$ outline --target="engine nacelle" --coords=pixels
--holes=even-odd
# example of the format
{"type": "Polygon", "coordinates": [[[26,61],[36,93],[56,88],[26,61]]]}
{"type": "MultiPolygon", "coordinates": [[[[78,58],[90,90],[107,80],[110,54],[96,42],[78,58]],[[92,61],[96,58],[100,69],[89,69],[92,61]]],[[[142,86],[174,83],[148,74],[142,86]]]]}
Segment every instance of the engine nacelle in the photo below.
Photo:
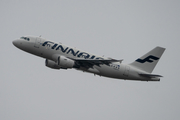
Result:
{"type": "Polygon", "coordinates": [[[75,66],[75,61],[72,60],[63,56],[59,56],[58,58],[58,62],[57,60],[59,66],[62,66],[60,67],[66,69],[69,68],[73,68],[74,64],[75,66]]]}
{"type": "Polygon", "coordinates": [[[45,64],[47,67],[54,69],[60,69],[62,67],[60,66],[55,62],[51,60],[46,59],[45,64]]]}
{"type": "Polygon", "coordinates": [[[75,61],[72,60],[63,56],[59,56],[57,60],[57,62],[55,62],[51,60],[46,59],[45,64],[47,67],[54,69],[64,69],[73,68],[74,64],[75,66],[75,61]]]}

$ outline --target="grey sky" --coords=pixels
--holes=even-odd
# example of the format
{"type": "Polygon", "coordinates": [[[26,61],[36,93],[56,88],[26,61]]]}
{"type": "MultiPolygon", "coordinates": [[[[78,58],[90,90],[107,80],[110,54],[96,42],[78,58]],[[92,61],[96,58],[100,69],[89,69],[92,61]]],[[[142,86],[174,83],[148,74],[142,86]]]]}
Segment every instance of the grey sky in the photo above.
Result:
{"type": "Polygon", "coordinates": [[[179,65],[180,37],[180,0],[122,0],[92,0],[88,1],[84,0],[19,0],[1,0],[0,3],[0,34],[1,45],[0,52],[1,58],[0,73],[1,77],[0,82],[0,120],[35,120],[37,119],[46,120],[111,120],[176,120],[180,119],[180,94],[179,65]],[[161,46],[167,48],[153,73],[164,75],[160,82],[148,82],[126,81],[101,77],[75,70],[54,70],[47,68],[44,64],[45,60],[22,51],[12,45],[12,41],[24,35],[33,35],[37,36],[42,35],[42,37],[56,41],[99,55],[103,55],[118,59],[124,59],[123,63],[129,63],[133,61],[150,50],[157,46],[161,46]]]}

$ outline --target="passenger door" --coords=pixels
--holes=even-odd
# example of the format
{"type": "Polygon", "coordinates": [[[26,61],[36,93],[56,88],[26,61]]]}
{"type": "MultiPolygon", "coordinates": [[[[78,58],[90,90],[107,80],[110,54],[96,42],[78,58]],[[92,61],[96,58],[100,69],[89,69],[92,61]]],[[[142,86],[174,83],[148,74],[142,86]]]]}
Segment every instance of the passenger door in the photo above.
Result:
{"type": "Polygon", "coordinates": [[[125,70],[123,75],[127,77],[128,77],[130,69],[130,68],[131,67],[127,66],[126,65],[125,70]]]}
{"type": "Polygon", "coordinates": [[[37,37],[35,41],[34,47],[39,48],[41,40],[41,38],[37,37]]]}

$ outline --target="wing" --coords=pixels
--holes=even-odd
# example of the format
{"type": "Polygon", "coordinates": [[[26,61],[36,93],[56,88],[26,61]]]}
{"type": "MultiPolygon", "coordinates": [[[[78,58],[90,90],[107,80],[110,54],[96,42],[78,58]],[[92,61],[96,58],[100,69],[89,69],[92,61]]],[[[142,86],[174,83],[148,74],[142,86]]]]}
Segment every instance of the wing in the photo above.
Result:
{"type": "Polygon", "coordinates": [[[108,60],[110,59],[105,60],[99,59],[94,60],[92,59],[75,59],[69,58],[73,60],[74,60],[77,68],[81,67],[90,68],[91,68],[95,65],[101,67],[99,66],[104,64],[109,66],[111,63],[116,62],[120,62],[120,63],[124,60],[118,60],[112,59],[108,60]]]}

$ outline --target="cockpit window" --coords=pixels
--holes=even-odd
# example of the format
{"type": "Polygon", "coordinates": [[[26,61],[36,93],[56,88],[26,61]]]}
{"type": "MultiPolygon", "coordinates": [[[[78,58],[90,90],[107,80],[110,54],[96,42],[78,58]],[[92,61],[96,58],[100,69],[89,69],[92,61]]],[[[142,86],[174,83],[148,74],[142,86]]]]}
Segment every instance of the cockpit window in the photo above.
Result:
{"type": "Polygon", "coordinates": [[[20,38],[28,41],[30,40],[30,39],[26,37],[22,37],[20,38]]]}

